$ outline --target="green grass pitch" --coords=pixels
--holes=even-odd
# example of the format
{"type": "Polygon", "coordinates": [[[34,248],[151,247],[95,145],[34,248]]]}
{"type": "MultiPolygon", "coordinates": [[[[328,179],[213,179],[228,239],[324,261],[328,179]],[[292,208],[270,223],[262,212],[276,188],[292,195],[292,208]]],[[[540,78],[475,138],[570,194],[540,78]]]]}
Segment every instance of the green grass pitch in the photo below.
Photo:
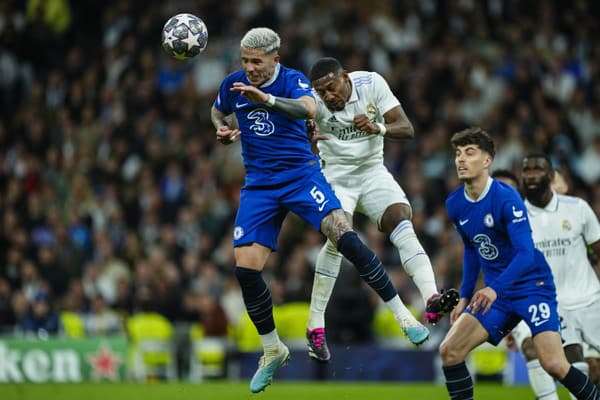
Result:
{"type": "MultiPolygon", "coordinates": [[[[431,384],[378,383],[350,382],[321,383],[311,382],[300,383],[276,382],[260,394],[251,394],[248,389],[248,383],[240,381],[223,381],[197,384],[188,383],[108,384],[0,384],[0,399],[5,400],[161,400],[237,400],[241,399],[266,400],[411,400],[448,399],[444,386],[431,384]]],[[[507,387],[491,384],[477,384],[475,390],[475,398],[479,400],[510,400],[533,399],[534,397],[529,387],[507,387]]],[[[563,387],[559,392],[561,399],[569,399],[568,394],[563,387]]]]}

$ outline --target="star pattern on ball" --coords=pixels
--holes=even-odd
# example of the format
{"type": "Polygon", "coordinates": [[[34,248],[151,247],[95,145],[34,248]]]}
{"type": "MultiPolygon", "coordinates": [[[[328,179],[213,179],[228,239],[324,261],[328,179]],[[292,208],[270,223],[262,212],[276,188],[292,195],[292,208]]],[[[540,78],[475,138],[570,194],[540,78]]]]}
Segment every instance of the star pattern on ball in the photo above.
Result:
{"type": "Polygon", "coordinates": [[[197,21],[197,18],[190,14],[183,14],[179,17],[181,17],[181,23],[183,23],[189,27],[193,26],[192,25],[192,22],[197,21]]]}
{"type": "Polygon", "coordinates": [[[183,42],[187,44],[188,50],[192,49],[195,46],[201,47],[200,39],[202,35],[202,32],[198,32],[197,34],[193,34],[189,28],[188,30],[188,34],[187,38],[180,40],[183,42]]]}
{"type": "Polygon", "coordinates": [[[165,40],[164,42],[170,47],[168,48],[173,48],[174,44],[173,43],[176,39],[172,33],[173,32],[170,32],[165,35],[165,40]]]}
{"type": "Polygon", "coordinates": [[[191,14],[183,13],[170,18],[163,27],[162,38],[162,46],[167,53],[177,60],[185,60],[193,58],[205,49],[208,37],[208,32],[205,24],[201,19],[191,14]]]}

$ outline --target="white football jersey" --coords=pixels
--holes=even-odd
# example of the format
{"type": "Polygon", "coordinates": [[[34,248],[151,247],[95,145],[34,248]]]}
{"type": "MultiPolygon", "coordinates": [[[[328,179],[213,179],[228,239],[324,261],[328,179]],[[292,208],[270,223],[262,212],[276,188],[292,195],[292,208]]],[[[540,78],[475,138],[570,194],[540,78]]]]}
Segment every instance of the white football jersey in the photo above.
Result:
{"type": "Polygon", "coordinates": [[[600,298],[600,283],[587,257],[587,245],[600,240],[600,227],[597,217],[587,202],[580,198],[555,194],[545,208],[540,208],[532,205],[529,201],[525,201],[532,229],[532,235],[536,246],[545,256],[552,270],[557,291],[557,299],[560,307],[567,309],[574,309],[585,306],[600,298]]]}
{"type": "Polygon", "coordinates": [[[327,136],[329,140],[318,141],[318,146],[321,159],[325,161],[326,167],[324,171],[328,179],[349,174],[359,166],[378,164],[383,164],[383,136],[370,134],[356,128],[353,122],[354,116],[365,113],[372,122],[379,123],[384,123],[383,114],[401,104],[391,91],[387,83],[382,76],[375,72],[359,71],[349,72],[352,89],[350,97],[343,110],[331,112],[317,93],[313,90],[317,104],[317,114],[315,119],[319,127],[321,135],[327,136]],[[329,168],[329,164],[334,164],[334,168],[329,168]]]}

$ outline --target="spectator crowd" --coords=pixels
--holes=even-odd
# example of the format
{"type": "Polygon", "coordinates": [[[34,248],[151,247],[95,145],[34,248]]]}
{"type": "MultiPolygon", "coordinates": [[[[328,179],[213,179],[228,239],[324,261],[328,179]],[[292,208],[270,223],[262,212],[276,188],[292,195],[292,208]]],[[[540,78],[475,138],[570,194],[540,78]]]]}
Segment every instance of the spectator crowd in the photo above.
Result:
{"type": "MultiPolygon", "coordinates": [[[[594,1],[474,0],[399,0],[330,2],[323,0],[248,0],[128,1],[8,0],[0,3],[0,332],[60,333],[59,310],[81,313],[88,335],[123,332],[122,319],[142,310],[155,310],[173,322],[199,322],[216,334],[225,334],[227,323],[235,325],[245,311],[233,272],[232,226],[244,177],[239,145],[225,146],[218,144],[208,115],[222,77],[239,67],[239,39],[249,27],[269,26],[282,35],[281,62],[307,72],[314,61],[323,56],[337,57],[348,70],[375,70],[387,79],[415,128],[416,139],[409,142],[386,141],[385,161],[412,201],[415,230],[430,255],[439,287],[460,287],[462,245],[446,215],[443,200],[457,186],[449,140],[452,133],[472,125],[484,126],[494,137],[499,148],[492,168],[518,171],[522,157],[530,151],[545,151],[568,179],[571,194],[586,198],[600,215],[600,5],[594,1]],[[206,22],[210,38],[205,52],[187,62],[170,59],[160,47],[161,27],[169,17],[181,11],[195,14],[206,22]]],[[[309,301],[315,259],[324,238],[291,214],[280,237],[279,250],[270,259],[266,273],[275,303],[309,301]]],[[[332,341],[366,341],[372,338],[365,320],[372,319],[378,303],[349,267],[343,270],[330,306],[332,341]]],[[[403,299],[422,312],[421,297],[404,274],[395,248],[364,217],[354,221],[387,267],[403,299]]]]}

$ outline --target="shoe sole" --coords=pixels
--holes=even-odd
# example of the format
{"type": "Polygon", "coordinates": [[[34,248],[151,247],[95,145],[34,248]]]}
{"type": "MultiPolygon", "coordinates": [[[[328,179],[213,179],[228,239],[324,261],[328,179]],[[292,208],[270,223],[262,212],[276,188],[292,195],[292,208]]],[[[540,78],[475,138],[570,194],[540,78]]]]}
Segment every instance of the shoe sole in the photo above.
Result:
{"type": "Polygon", "coordinates": [[[407,337],[412,344],[416,346],[419,346],[426,342],[430,337],[430,332],[428,332],[426,336],[426,337],[421,340],[417,342],[412,341],[407,334],[407,337]]]}
{"type": "Polygon", "coordinates": [[[331,358],[326,359],[318,357],[315,353],[309,351],[308,354],[311,359],[319,363],[320,363],[324,364],[329,363],[331,358]]]}
{"type": "Polygon", "coordinates": [[[453,289],[449,289],[441,295],[438,303],[440,307],[439,311],[429,310],[431,309],[426,308],[426,312],[435,313],[441,316],[445,315],[452,311],[456,306],[458,304],[460,295],[457,291],[453,289]]]}

